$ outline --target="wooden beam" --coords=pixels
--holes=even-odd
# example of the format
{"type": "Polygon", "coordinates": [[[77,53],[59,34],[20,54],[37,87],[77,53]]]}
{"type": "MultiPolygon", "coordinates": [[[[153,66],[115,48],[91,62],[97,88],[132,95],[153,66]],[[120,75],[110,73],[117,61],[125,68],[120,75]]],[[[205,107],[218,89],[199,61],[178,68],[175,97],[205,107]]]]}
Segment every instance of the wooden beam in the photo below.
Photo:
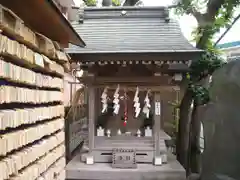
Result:
{"type": "Polygon", "coordinates": [[[127,63],[131,61],[132,61],[134,65],[134,61],[140,61],[138,62],[147,61],[183,61],[194,60],[200,56],[202,52],[187,52],[184,51],[180,52],[133,52],[129,53],[125,52],[103,53],[71,53],[70,55],[72,59],[71,60],[84,62],[85,61],[91,61],[95,62],[100,61],[126,61],[127,63]]]}
{"type": "MultiPolygon", "coordinates": [[[[139,86],[133,85],[135,86],[123,86],[121,87],[120,85],[120,89],[123,88],[127,90],[127,91],[131,91],[135,92],[136,91],[136,87],[138,87],[140,92],[145,92],[149,90],[152,92],[160,92],[160,93],[168,91],[173,92],[176,90],[174,89],[179,89],[180,87],[176,85],[167,85],[151,86],[139,86]]],[[[117,84],[113,85],[108,86],[108,89],[111,90],[116,90],[117,86],[117,84]]],[[[101,88],[103,89],[107,86],[103,85],[98,85],[97,88],[101,88]]]]}
{"type": "MultiPolygon", "coordinates": [[[[87,66],[88,67],[84,69],[86,70],[90,72],[95,72],[96,74],[100,73],[101,74],[107,75],[108,74],[112,76],[114,73],[114,72],[118,71],[118,68],[121,72],[123,71],[119,69],[122,67],[123,67],[127,68],[130,67],[132,72],[133,71],[136,74],[140,75],[140,74],[144,75],[144,73],[152,74],[155,72],[159,72],[168,74],[177,73],[184,73],[189,71],[189,69],[188,65],[184,63],[180,63],[177,61],[173,61],[172,64],[162,63],[148,63],[152,61],[143,61],[143,63],[137,64],[136,65],[137,61],[123,61],[118,64],[116,63],[120,61],[113,61],[115,62],[110,62],[107,64],[102,64],[101,66],[97,64],[89,66],[85,64],[87,62],[83,62],[82,65],[82,67],[84,70],[83,65],[87,66]],[[109,74],[112,72],[113,74],[109,74]],[[129,63],[131,62],[132,64],[129,63]]],[[[123,72],[123,74],[127,74],[125,73],[123,72]]]]}
{"type": "MultiPolygon", "coordinates": [[[[118,84],[126,86],[131,86],[129,85],[138,86],[162,85],[171,85],[172,79],[172,77],[167,75],[163,76],[160,76],[156,77],[152,76],[148,77],[142,77],[138,76],[134,77],[95,77],[92,81],[93,84],[96,85],[110,85],[114,84],[114,85],[118,84]]],[[[89,77],[82,77],[80,80],[81,82],[88,83],[89,81],[89,77]]]]}

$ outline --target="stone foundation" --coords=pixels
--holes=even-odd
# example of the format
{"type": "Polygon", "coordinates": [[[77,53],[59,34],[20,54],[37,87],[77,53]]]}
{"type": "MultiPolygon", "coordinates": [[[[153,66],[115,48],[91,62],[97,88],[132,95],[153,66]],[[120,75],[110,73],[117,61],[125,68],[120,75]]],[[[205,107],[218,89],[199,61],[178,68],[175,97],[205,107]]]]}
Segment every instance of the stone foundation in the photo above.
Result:
{"type": "Polygon", "coordinates": [[[112,168],[111,163],[98,163],[91,165],[87,165],[81,161],[80,154],[72,159],[69,163],[66,168],[66,176],[67,180],[186,180],[185,171],[184,169],[172,155],[168,155],[168,163],[161,166],[155,166],[151,164],[138,164],[136,169],[120,169],[112,168]]]}

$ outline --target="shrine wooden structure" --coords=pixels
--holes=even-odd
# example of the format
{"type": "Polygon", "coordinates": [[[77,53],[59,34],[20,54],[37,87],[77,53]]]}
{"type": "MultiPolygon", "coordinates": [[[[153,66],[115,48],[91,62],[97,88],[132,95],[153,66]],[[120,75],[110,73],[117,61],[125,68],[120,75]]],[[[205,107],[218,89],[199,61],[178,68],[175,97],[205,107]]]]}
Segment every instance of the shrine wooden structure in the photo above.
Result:
{"type": "Polygon", "coordinates": [[[161,125],[162,113],[157,113],[155,105],[161,101],[162,92],[171,89],[179,89],[184,78],[185,73],[189,71],[189,67],[192,61],[196,60],[202,51],[193,47],[183,36],[177,22],[169,18],[169,12],[167,8],[163,7],[150,8],[146,7],[108,7],[104,8],[86,8],[84,12],[84,18],[77,22],[73,23],[73,27],[82,35],[87,45],[85,49],[80,49],[75,46],[71,46],[67,51],[71,55],[72,59],[78,62],[81,68],[85,71],[84,76],[79,80],[86,85],[88,97],[88,117],[89,139],[89,152],[81,158],[86,162],[88,157],[93,158],[93,162],[112,162],[112,150],[115,148],[132,148],[136,150],[136,162],[152,164],[159,157],[163,154],[167,154],[164,141],[169,138],[161,129],[161,125]],[[97,116],[101,114],[100,106],[101,100],[101,93],[106,86],[111,90],[115,90],[117,86],[128,91],[135,91],[137,86],[141,92],[151,90],[151,95],[153,118],[153,137],[122,136],[108,137],[100,137],[96,136],[96,122],[97,116]]]}

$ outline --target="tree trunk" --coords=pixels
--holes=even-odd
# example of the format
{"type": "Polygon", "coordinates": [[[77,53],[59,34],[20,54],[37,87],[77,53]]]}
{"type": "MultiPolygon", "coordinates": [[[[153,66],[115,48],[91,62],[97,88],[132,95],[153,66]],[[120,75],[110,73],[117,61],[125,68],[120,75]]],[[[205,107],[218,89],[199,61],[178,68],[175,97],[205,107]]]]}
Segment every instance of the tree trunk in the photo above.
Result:
{"type": "Polygon", "coordinates": [[[125,0],[124,4],[122,5],[125,6],[133,6],[140,0],[125,0]]]}
{"type": "Polygon", "coordinates": [[[189,168],[189,173],[200,173],[200,154],[201,156],[200,147],[200,132],[201,122],[198,116],[198,107],[197,103],[194,102],[194,106],[193,106],[191,122],[190,135],[190,148],[189,161],[190,170],[189,168]]]}
{"type": "Polygon", "coordinates": [[[183,166],[186,170],[188,167],[188,157],[189,143],[189,139],[190,127],[191,117],[189,116],[190,112],[191,105],[193,100],[193,94],[191,90],[189,89],[187,89],[184,95],[180,105],[180,116],[179,120],[178,131],[176,147],[177,158],[178,160],[183,166]]]}
{"type": "MultiPolygon", "coordinates": [[[[177,158],[179,161],[185,168],[188,173],[188,166],[191,166],[191,172],[199,172],[200,168],[200,157],[199,140],[200,132],[199,134],[200,128],[200,120],[201,119],[197,118],[196,111],[197,105],[195,104],[192,114],[192,116],[189,116],[190,109],[193,98],[193,94],[187,90],[182,100],[180,108],[180,115],[178,136],[177,143],[177,158]],[[189,130],[191,125],[191,131],[189,130]],[[188,151],[189,153],[190,156],[188,156],[188,151]]],[[[202,14],[194,8],[188,7],[184,9],[187,12],[194,16],[197,20],[198,24],[198,28],[200,37],[198,40],[196,47],[200,49],[207,49],[207,46],[210,41],[219,28],[214,26],[215,20],[216,22],[216,17],[219,13],[222,7],[225,2],[224,0],[209,0],[207,4],[207,9],[206,13],[202,14]]],[[[234,6],[230,7],[227,11],[233,11],[234,6]]],[[[231,14],[229,12],[229,17],[231,14]]],[[[185,1],[188,2],[190,1],[185,1]]]]}
{"type": "MultiPolygon", "coordinates": [[[[200,118],[197,117],[197,108],[199,107],[197,103],[195,101],[194,103],[190,123],[189,140],[189,150],[188,154],[189,160],[188,158],[189,165],[188,163],[189,167],[187,168],[187,172],[189,173],[200,173],[201,166],[200,161],[201,154],[200,151],[199,143],[200,139],[200,135],[201,123],[200,118]],[[191,171],[189,172],[188,171],[189,169],[191,171]]],[[[208,38],[209,40],[209,33],[206,28],[205,31],[203,33],[201,40],[197,43],[196,47],[203,50],[206,44],[208,38]]]]}
{"type": "Polygon", "coordinates": [[[112,4],[112,0],[103,0],[102,2],[102,6],[111,6],[112,4]]]}

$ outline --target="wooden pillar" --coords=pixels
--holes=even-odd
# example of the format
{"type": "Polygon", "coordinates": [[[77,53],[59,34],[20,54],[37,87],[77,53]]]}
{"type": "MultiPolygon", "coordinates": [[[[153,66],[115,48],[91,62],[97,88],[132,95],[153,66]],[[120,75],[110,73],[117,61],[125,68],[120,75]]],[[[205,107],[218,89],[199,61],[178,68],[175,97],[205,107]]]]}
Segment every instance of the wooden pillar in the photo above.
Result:
{"type": "Polygon", "coordinates": [[[93,150],[94,146],[95,128],[95,116],[96,118],[95,114],[96,110],[95,112],[95,90],[94,86],[90,85],[88,87],[88,130],[89,146],[89,151],[90,153],[93,150]]]}
{"type": "Polygon", "coordinates": [[[154,108],[155,106],[154,111],[154,137],[155,157],[159,157],[160,155],[160,138],[161,122],[161,101],[160,94],[159,92],[155,92],[154,95],[154,108]]]}

